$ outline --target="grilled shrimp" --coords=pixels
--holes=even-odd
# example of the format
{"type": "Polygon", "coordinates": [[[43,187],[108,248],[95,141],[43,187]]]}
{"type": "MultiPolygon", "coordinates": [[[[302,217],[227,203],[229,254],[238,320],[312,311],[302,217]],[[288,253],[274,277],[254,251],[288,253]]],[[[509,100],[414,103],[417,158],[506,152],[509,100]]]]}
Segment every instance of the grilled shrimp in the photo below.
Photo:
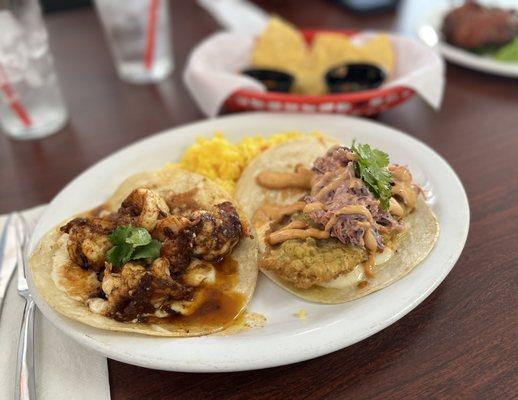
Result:
{"type": "Polygon", "coordinates": [[[156,314],[168,308],[170,303],[177,300],[189,300],[191,296],[191,289],[175,281],[169,276],[167,260],[158,257],[153,264],[150,271],[140,264],[132,262],[126,263],[118,273],[112,273],[110,265],[108,264],[103,278],[102,287],[108,302],[108,307],[104,307],[104,312],[117,320],[124,321],[133,321],[143,316],[156,314]]]}
{"type": "Polygon", "coordinates": [[[97,272],[104,266],[106,253],[112,246],[108,236],[115,228],[115,222],[100,218],[75,218],[59,229],[64,232],[69,234],[67,248],[69,255],[72,260],[83,268],[88,269],[90,268],[97,272]]]}
{"type": "Polygon", "coordinates": [[[173,238],[177,236],[186,230],[190,229],[191,223],[187,218],[180,216],[170,215],[158,221],[155,230],[153,234],[155,238],[161,241],[164,241],[169,238],[173,238]]]}
{"type": "Polygon", "coordinates": [[[190,262],[193,244],[192,243],[193,237],[191,231],[185,231],[174,237],[166,239],[162,244],[160,252],[160,255],[168,260],[170,264],[170,271],[173,275],[177,276],[185,271],[190,262]]]}
{"type": "Polygon", "coordinates": [[[243,232],[243,228],[236,210],[230,202],[224,202],[217,205],[218,210],[218,214],[203,210],[197,210],[192,213],[191,220],[193,225],[192,229],[195,235],[193,253],[197,256],[207,261],[217,261],[222,259],[225,255],[229,254],[238,243],[243,232]]]}
{"type": "Polygon", "coordinates": [[[171,274],[177,275],[183,272],[189,264],[192,253],[194,234],[190,229],[191,223],[188,219],[180,216],[171,215],[158,221],[157,225],[153,233],[154,237],[162,242],[161,251],[161,256],[169,262],[171,274]]]}
{"type": "Polygon", "coordinates": [[[146,272],[146,269],[142,266],[136,263],[128,262],[122,268],[119,273],[112,273],[111,268],[107,266],[103,278],[102,285],[102,289],[111,303],[117,303],[122,298],[128,295],[129,291],[137,287],[141,279],[146,272]]]}
{"type": "Polygon", "coordinates": [[[167,215],[169,209],[163,198],[155,192],[149,189],[141,188],[137,188],[131,192],[127,198],[123,201],[119,210],[118,211],[120,224],[130,224],[144,228],[151,232],[156,227],[159,217],[163,217],[167,215]]]}
{"type": "Polygon", "coordinates": [[[171,278],[169,267],[170,266],[169,262],[166,258],[162,257],[159,257],[153,261],[151,268],[151,274],[156,277],[162,279],[166,279],[166,280],[171,278]]]}

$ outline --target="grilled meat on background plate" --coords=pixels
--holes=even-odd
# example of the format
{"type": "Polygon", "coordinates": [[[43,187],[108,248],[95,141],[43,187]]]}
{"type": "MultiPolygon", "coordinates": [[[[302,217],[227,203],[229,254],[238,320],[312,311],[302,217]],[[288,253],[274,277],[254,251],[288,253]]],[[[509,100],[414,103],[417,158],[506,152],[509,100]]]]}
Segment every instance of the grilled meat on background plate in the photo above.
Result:
{"type": "Polygon", "coordinates": [[[487,7],[472,1],[468,1],[461,6],[454,9],[448,13],[444,19],[442,30],[447,42],[458,47],[469,50],[493,46],[501,46],[510,42],[514,37],[518,36],[518,12],[515,10],[506,10],[494,7],[487,7]]]}

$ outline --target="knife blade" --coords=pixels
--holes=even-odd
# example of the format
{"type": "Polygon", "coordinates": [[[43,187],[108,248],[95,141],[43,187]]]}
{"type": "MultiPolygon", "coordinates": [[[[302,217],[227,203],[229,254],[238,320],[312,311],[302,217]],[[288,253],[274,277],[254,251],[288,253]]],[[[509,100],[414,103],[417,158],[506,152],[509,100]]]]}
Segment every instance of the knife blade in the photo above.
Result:
{"type": "Polygon", "coordinates": [[[3,303],[9,282],[15,269],[17,262],[17,221],[18,217],[17,213],[11,213],[8,217],[6,221],[0,237],[0,316],[2,309],[3,303]]]}

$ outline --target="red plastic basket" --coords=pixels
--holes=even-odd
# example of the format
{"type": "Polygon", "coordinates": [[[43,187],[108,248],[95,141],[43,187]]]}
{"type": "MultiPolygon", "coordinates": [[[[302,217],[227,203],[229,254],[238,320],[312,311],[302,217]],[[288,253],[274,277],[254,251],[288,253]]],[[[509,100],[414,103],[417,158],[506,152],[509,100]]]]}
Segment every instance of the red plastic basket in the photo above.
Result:
{"type": "MultiPolygon", "coordinates": [[[[355,115],[373,115],[394,107],[406,101],[415,94],[414,90],[403,86],[395,86],[395,87],[375,89],[341,94],[311,95],[303,95],[273,92],[259,92],[245,89],[234,92],[225,102],[226,109],[232,111],[263,111],[286,112],[329,113],[335,113],[355,115]]],[[[303,35],[310,44],[315,34],[319,32],[328,32],[341,33],[348,36],[354,35],[358,31],[344,30],[302,30],[303,35]]]]}

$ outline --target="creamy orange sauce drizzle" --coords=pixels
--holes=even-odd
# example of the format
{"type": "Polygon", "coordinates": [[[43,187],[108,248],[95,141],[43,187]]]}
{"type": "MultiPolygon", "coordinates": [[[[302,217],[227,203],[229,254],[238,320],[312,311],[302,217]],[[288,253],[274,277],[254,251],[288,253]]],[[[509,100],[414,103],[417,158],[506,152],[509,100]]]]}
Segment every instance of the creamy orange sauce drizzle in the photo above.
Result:
{"type": "MultiPolygon", "coordinates": [[[[306,213],[324,209],[324,205],[320,202],[331,192],[346,182],[352,187],[360,184],[361,180],[356,177],[351,163],[348,167],[341,168],[336,171],[328,172],[318,177],[306,169],[297,169],[295,173],[278,173],[263,171],[258,177],[257,182],[264,187],[278,189],[293,187],[300,188],[320,187],[323,182],[327,182],[315,193],[311,193],[317,201],[307,204],[300,202],[296,203],[292,206],[282,206],[266,205],[255,214],[266,216],[263,220],[265,222],[279,219],[299,211],[306,213]]],[[[275,245],[291,239],[305,239],[311,237],[317,239],[326,239],[330,237],[330,231],[340,215],[363,215],[367,220],[359,223],[364,229],[363,241],[369,254],[367,259],[363,264],[365,275],[369,278],[374,276],[373,268],[375,264],[375,256],[378,250],[378,245],[373,230],[373,226],[377,225],[368,209],[361,205],[350,205],[337,210],[323,229],[307,228],[307,224],[301,221],[294,221],[276,231],[271,232],[268,237],[269,244],[275,245]]],[[[389,204],[389,212],[396,217],[402,217],[415,208],[417,197],[416,187],[412,182],[412,176],[406,168],[401,166],[391,165],[388,168],[393,177],[392,195],[399,197],[405,206],[404,208],[396,199],[392,197],[389,204]]],[[[383,226],[377,226],[379,232],[387,233],[391,230],[383,226]]],[[[355,161],[356,157],[352,155],[350,160],[355,161]]]]}
{"type": "Polygon", "coordinates": [[[292,188],[311,189],[311,183],[314,173],[301,165],[298,165],[293,173],[263,171],[258,175],[256,179],[259,185],[269,189],[281,189],[292,188]]]}
{"type": "Polygon", "coordinates": [[[360,281],[357,285],[358,289],[362,289],[364,288],[368,285],[368,281],[364,280],[362,281],[360,281]]]}
{"type": "Polygon", "coordinates": [[[307,203],[304,208],[303,211],[305,213],[309,213],[314,211],[321,210],[325,207],[324,206],[321,202],[314,202],[312,203],[307,203]]]}
{"type": "Polygon", "coordinates": [[[318,239],[325,239],[329,238],[331,229],[339,215],[350,214],[358,214],[365,215],[370,222],[363,222],[359,224],[365,228],[363,239],[367,250],[374,253],[377,249],[377,242],[371,228],[372,216],[365,206],[358,205],[351,205],[342,208],[334,215],[326,225],[324,230],[321,230],[313,228],[305,229],[308,225],[302,221],[294,221],[276,231],[269,233],[268,240],[271,245],[275,245],[291,239],[304,239],[311,237],[318,239]]]}
{"type": "Polygon", "coordinates": [[[409,210],[408,211],[415,209],[417,198],[417,192],[416,187],[412,183],[412,177],[409,171],[405,167],[401,166],[390,165],[388,168],[391,173],[393,177],[394,182],[394,186],[392,186],[392,192],[393,196],[398,196],[409,210]]]}
{"type": "Polygon", "coordinates": [[[351,215],[356,214],[365,216],[369,222],[367,227],[369,227],[373,221],[372,215],[368,209],[364,206],[360,205],[348,205],[338,210],[333,213],[334,214],[326,225],[325,229],[330,230],[332,226],[336,223],[337,220],[340,215],[351,215]]]}
{"type": "Polygon", "coordinates": [[[300,220],[296,220],[291,222],[287,225],[285,227],[281,228],[281,230],[290,229],[300,229],[305,228],[308,226],[305,222],[300,220]]]}
{"type": "Polygon", "coordinates": [[[336,189],[345,182],[348,178],[347,176],[338,176],[337,178],[327,185],[326,185],[315,195],[315,199],[318,201],[322,200],[332,191],[336,189]]]}
{"type": "Polygon", "coordinates": [[[361,183],[360,179],[356,178],[352,166],[349,167],[341,168],[336,171],[331,172],[327,172],[315,182],[315,186],[320,186],[321,183],[327,181],[331,177],[335,177],[331,181],[322,187],[316,194],[312,193],[317,201],[323,200],[330,192],[336,189],[340,186],[347,181],[349,181],[350,188],[361,183]]]}
{"type": "Polygon", "coordinates": [[[398,202],[393,198],[394,197],[390,198],[389,208],[389,212],[393,215],[400,217],[404,216],[405,212],[404,210],[398,202]]]}
{"type": "Polygon", "coordinates": [[[365,229],[363,238],[366,249],[370,251],[371,253],[375,253],[377,251],[378,247],[376,239],[370,226],[365,229]]]}
{"type": "MultiPolygon", "coordinates": [[[[361,205],[349,205],[335,212],[331,219],[326,225],[323,231],[315,228],[303,229],[306,227],[287,226],[276,232],[271,232],[268,237],[268,241],[272,245],[278,244],[291,239],[304,239],[310,237],[321,239],[329,238],[331,229],[340,215],[353,214],[357,214],[365,216],[368,221],[365,227],[364,240],[367,250],[376,252],[377,248],[377,243],[370,225],[374,223],[372,215],[366,207],[361,205]]],[[[320,209],[323,209],[323,204],[318,202],[307,204],[300,202],[293,204],[294,207],[284,206],[265,205],[254,214],[254,225],[282,218],[301,210],[306,213],[320,209]]],[[[333,177],[336,177],[325,185],[316,193],[315,198],[318,200],[324,199],[326,195],[348,181],[350,185],[356,185],[359,179],[354,177],[354,170],[350,167],[342,168],[335,172],[327,172],[315,182],[316,185],[333,177]]],[[[293,176],[302,171],[308,171],[299,166],[294,174],[278,173],[264,171],[259,174],[257,181],[261,186],[279,188],[279,181],[284,185],[293,181],[293,176]]]]}
{"type": "Polygon", "coordinates": [[[265,204],[254,213],[252,220],[254,227],[258,227],[268,222],[277,220],[285,216],[291,215],[298,211],[302,211],[307,203],[301,202],[297,202],[291,205],[283,206],[269,204],[265,204]]]}
{"type": "Polygon", "coordinates": [[[330,237],[329,231],[328,232],[313,228],[306,229],[291,229],[281,230],[274,232],[270,233],[268,241],[271,245],[275,245],[291,239],[301,239],[303,240],[310,237],[318,239],[326,239],[330,237]]]}

